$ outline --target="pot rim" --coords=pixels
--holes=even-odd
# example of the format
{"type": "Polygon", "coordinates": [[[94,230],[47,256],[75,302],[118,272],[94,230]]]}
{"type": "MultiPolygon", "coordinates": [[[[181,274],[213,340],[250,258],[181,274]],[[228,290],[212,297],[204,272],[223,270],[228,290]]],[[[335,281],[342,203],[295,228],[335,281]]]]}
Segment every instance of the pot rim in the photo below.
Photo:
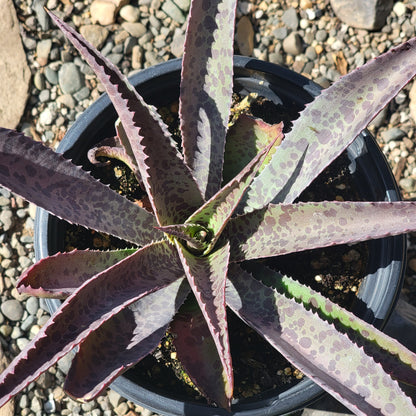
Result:
{"type": "MultiPolygon", "coordinates": [[[[121,375],[109,386],[124,397],[153,411],[167,415],[175,416],[196,414],[210,416],[258,416],[283,414],[302,409],[326,393],[310,379],[305,379],[288,389],[277,394],[273,391],[233,404],[231,413],[208,405],[181,401],[161,395],[135,383],[121,375]]],[[[380,258],[389,258],[381,269],[375,263],[372,270],[360,287],[359,298],[367,303],[367,307],[363,307],[362,302],[353,307],[367,320],[382,329],[395,306],[400,291],[404,274],[405,254],[405,235],[370,241],[370,249],[380,253],[380,258]],[[381,274],[380,270],[384,269],[383,278],[379,278],[381,274]]],[[[251,75],[254,79],[254,84],[269,85],[276,76],[280,79],[284,88],[290,90],[292,86],[297,88],[293,92],[293,99],[299,99],[299,93],[304,95],[305,102],[311,101],[322,90],[316,83],[290,70],[274,64],[243,56],[234,56],[234,79],[251,75]]],[[[398,188],[387,162],[371,135],[365,130],[349,148],[348,152],[353,160],[350,169],[356,169],[354,160],[364,155],[367,162],[372,163],[375,169],[370,172],[371,180],[384,187],[383,200],[392,201],[401,199],[398,188]]],[[[74,148],[80,132],[86,130],[92,121],[101,115],[111,104],[107,95],[103,94],[73,124],[58,147],[57,152],[64,153],[71,158],[75,152],[74,148]]],[[[172,75],[180,80],[181,58],[159,64],[136,73],[129,78],[133,85],[141,85],[140,91],[147,90],[155,79],[172,75]]],[[[52,216],[41,208],[37,208],[35,223],[35,256],[37,260],[49,255],[48,240],[49,220],[52,216]]],[[[52,314],[59,306],[61,301],[54,299],[45,299],[47,306],[52,314]]],[[[381,196],[369,195],[370,200],[381,196]]]]}

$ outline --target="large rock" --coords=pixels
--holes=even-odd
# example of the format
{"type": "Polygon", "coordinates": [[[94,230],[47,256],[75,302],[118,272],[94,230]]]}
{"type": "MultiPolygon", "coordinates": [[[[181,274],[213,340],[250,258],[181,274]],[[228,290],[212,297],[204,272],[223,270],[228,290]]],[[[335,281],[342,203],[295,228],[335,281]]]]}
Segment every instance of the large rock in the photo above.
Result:
{"type": "Polygon", "coordinates": [[[28,96],[30,77],[30,70],[28,66],[20,35],[19,25],[12,0],[0,0],[0,40],[0,126],[8,128],[16,128],[23,114],[28,96]]]}
{"type": "Polygon", "coordinates": [[[335,13],[340,20],[352,27],[370,30],[379,30],[385,23],[387,15],[391,12],[393,6],[394,0],[330,0],[331,5],[335,13]]]}

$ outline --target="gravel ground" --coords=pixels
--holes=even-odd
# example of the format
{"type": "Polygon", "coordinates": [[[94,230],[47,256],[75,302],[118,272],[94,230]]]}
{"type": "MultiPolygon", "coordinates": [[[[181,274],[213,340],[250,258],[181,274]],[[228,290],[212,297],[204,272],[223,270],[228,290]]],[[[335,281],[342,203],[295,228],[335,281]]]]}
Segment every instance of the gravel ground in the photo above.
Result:
{"type": "MultiPolygon", "coordinates": [[[[328,0],[306,1],[255,0],[239,2],[238,27],[236,42],[236,52],[287,66],[326,87],[342,75],[401,42],[415,35],[416,2],[408,0],[396,3],[384,26],[380,31],[370,32],[349,27],[339,21],[332,12],[328,0]]],[[[32,85],[26,111],[19,129],[52,147],[56,146],[71,124],[104,90],[90,70],[47,19],[42,8],[32,0],[14,0],[27,57],[32,73],[32,85]]],[[[47,0],[47,7],[68,18],[76,28],[93,39],[102,51],[127,74],[181,55],[184,33],[184,26],[189,0],[176,1],[177,7],[169,0],[131,0],[131,10],[119,12],[114,23],[90,26],[97,13],[91,7],[91,1],[47,0]]],[[[33,225],[35,209],[21,199],[4,190],[0,190],[0,290],[1,296],[0,319],[0,343],[10,357],[18,353],[46,321],[49,316],[39,299],[19,295],[14,287],[17,276],[33,262],[33,225]]],[[[16,398],[16,413],[23,416],[42,415],[152,415],[149,411],[126,401],[114,392],[109,391],[95,401],[84,404],[78,403],[65,396],[61,387],[68,361],[64,358],[16,398]]],[[[405,199],[414,199],[416,195],[415,123],[409,111],[412,93],[409,84],[370,126],[391,165],[405,199]]],[[[416,305],[416,292],[414,275],[416,271],[416,248],[410,235],[408,268],[403,296],[416,305]]]]}

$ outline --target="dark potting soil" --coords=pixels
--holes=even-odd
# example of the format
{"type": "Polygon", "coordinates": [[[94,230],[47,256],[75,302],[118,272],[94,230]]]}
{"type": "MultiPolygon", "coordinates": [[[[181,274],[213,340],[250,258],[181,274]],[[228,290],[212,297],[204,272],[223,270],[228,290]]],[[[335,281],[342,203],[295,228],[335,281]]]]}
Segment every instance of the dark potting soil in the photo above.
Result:
{"type": "MultiPolygon", "coordinates": [[[[361,243],[353,246],[344,245],[301,252],[259,261],[314,288],[335,302],[348,308],[355,297],[365,273],[367,260],[367,243],[361,243]]],[[[240,321],[230,310],[228,314],[230,340],[235,380],[235,398],[242,399],[273,389],[284,390],[303,379],[303,375],[253,330],[240,321]]],[[[160,390],[164,394],[178,399],[206,401],[194,387],[178,361],[168,333],[154,352],[124,374],[129,378],[153,390],[160,390]]],[[[348,168],[349,162],[347,155],[343,154],[316,179],[300,196],[300,201],[345,200],[359,200],[358,195],[354,191],[354,184],[348,168]]],[[[131,172],[122,162],[111,160],[108,165],[100,167],[90,166],[92,174],[118,192],[144,207],[148,207],[146,196],[131,172]]],[[[128,247],[125,242],[113,237],[72,225],[67,226],[65,250],[93,248],[103,250],[128,247]]],[[[250,106],[249,113],[270,123],[276,123],[282,120],[283,114],[274,104],[259,97],[250,106]]],[[[173,103],[169,108],[162,108],[160,112],[174,136],[179,140],[177,116],[177,104],[173,103]]],[[[242,100],[236,96],[235,101],[242,100]]]]}

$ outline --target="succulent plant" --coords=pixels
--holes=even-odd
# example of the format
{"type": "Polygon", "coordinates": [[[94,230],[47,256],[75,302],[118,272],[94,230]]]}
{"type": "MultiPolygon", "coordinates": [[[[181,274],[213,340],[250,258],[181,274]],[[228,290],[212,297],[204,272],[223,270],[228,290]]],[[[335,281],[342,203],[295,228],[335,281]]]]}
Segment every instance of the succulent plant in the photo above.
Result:
{"type": "Polygon", "coordinates": [[[113,379],[154,350],[168,329],[175,334],[174,344],[180,361],[194,383],[210,402],[230,410],[233,393],[233,370],[227,324],[227,306],[303,372],[358,415],[416,415],[416,410],[395,379],[416,384],[416,355],[386,335],[299,282],[258,264],[250,267],[250,260],[271,257],[330,245],[357,242],[416,230],[416,202],[325,202],[293,203],[299,195],[351,142],[416,73],[416,38],[399,46],[339,80],[305,107],[283,139],[282,125],[268,125],[263,121],[241,115],[228,129],[233,82],[233,34],[236,0],[192,1],[182,66],[180,94],[180,146],[174,141],[154,107],[147,105],[117,68],[60,19],[50,13],[53,20],[83,56],[105,86],[119,117],[116,137],[105,141],[96,152],[123,160],[145,188],[151,208],[144,209],[120,195],[65,158],[18,132],[0,128],[0,184],[67,221],[116,236],[132,244],[133,248],[107,251],[76,250],[47,257],[29,268],[18,280],[18,290],[32,295],[65,299],[59,310],[0,376],[0,407],[77,345],[78,349],[63,387],[71,396],[86,400],[96,397],[113,379]],[[117,343],[112,342],[116,329],[117,343]]]}

